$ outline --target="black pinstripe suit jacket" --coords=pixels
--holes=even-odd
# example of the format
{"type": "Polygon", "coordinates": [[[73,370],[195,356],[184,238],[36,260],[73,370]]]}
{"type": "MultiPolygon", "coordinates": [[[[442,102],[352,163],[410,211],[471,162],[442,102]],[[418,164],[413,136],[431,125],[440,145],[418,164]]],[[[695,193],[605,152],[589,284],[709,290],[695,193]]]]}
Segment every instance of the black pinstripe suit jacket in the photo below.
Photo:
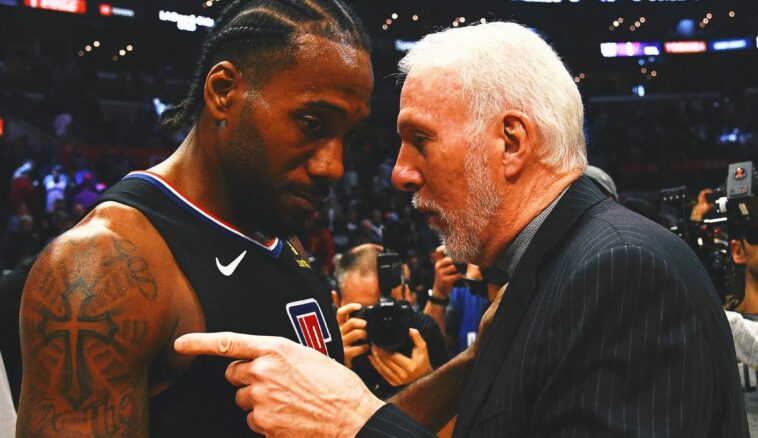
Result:
{"type": "MultiPolygon", "coordinates": [[[[455,437],[606,436],[748,437],[748,431],[731,333],[712,283],[694,253],[675,234],[605,198],[585,176],[573,183],[540,228],[517,267],[481,349],[461,403],[455,437]]],[[[423,436],[424,432],[390,405],[377,413],[363,428],[362,436],[423,436]]]]}

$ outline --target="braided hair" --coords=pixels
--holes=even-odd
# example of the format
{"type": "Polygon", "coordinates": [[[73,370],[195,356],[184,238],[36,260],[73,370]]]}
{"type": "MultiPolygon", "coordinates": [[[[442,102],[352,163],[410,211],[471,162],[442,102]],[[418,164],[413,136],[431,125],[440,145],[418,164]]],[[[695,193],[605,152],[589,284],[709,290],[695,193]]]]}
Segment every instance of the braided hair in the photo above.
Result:
{"type": "Polygon", "coordinates": [[[228,60],[243,69],[254,69],[254,85],[263,83],[279,69],[295,60],[297,36],[312,34],[368,51],[370,47],[369,38],[358,17],[342,0],[236,0],[224,9],[206,36],[188,93],[178,104],[167,109],[162,115],[161,124],[164,129],[175,129],[196,123],[204,104],[204,87],[207,74],[214,65],[223,60],[228,60]]]}

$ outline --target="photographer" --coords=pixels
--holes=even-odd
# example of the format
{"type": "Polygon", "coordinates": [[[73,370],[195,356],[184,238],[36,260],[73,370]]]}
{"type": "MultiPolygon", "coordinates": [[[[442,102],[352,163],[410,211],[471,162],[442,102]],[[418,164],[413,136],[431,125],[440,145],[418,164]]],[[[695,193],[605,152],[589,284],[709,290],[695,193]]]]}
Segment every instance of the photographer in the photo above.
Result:
{"type": "Polygon", "coordinates": [[[371,344],[368,329],[368,320],[354,316],[356,312],[368,310],[379,302],[381,297],[377,267],[377,256],[383,251],[382,247],[372,244],[364,244],[348,250],[338,262],[335,274],[339,291],[332,292],[333,300],[338,309],[337,314],[345,352],[345,364],[357,374],[374,394],[381,398],[389,397],[411,382],[429,373],[447,361],[441,332],[433,320],[427,316],[412,310],[405,301],[410,292],[404,281],[390,292],[391,297],[401,305],[405,304],[410,316],[409,321],[408,339],[394,351],[388,351],[371,344]]]}

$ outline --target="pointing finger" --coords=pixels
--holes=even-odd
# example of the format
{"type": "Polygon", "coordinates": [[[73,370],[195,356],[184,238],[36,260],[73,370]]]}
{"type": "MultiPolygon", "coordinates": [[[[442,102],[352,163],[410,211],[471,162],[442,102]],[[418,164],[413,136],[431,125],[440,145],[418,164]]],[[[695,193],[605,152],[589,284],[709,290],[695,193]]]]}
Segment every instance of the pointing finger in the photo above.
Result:
{"type": "Polygon", "coordinates": [[[220,356],[239,359],[253,359],[286,348],[286,339],[277,337],[249,335],[230,332],[219,332],[217,333],[190,333],[177,338],[174,344],[175,350],[180,353],[190,355],[199,355],[203,354],[220,356]]]}

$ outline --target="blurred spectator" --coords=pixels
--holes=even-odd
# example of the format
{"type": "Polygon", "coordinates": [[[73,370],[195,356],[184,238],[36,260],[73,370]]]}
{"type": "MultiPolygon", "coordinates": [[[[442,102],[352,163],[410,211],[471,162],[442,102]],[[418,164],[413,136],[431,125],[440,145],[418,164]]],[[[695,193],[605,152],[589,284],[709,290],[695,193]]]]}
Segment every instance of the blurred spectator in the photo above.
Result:
{"type": "Polygon", "coordinates": [[[33,169],[33,161],[27,161],[15,171],[10,187],[10,202],[12,211],[17,211],[23,206],[31,208],[33,192],[33,186],[31,178],[31,174],[33,169]]]}
{"type": "Polygon", "coordinates": [[[54,209],[56,201],[65,200],[65,192],[68,185],[68,177],[62,173],[62,167],[59,165],[54,165],[50,173],[43,180],[43,185],[46,191],[46,212],[52,212],[54,209]]]}
{"type": "Polygon", "coordinates": [[[91,173],[85,173],[77,191],[72,199],[73,205],[78,205],[85,211],[89,211],[96,201],[99,196],[99,192],[95,190],[93,178],[91,173]]]}

